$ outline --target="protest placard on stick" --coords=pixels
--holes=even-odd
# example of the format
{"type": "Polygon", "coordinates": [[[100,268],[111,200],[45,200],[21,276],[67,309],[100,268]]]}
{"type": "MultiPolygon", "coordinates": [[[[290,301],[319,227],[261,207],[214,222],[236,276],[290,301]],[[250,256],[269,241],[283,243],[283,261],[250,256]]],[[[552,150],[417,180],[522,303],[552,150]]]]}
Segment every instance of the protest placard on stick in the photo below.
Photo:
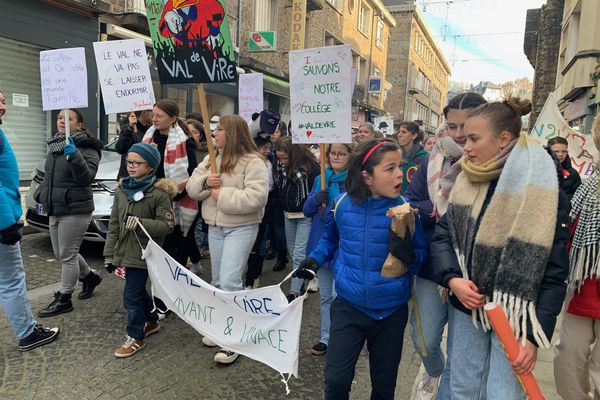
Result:
{"type": "Polygon", "coordinates": [[[262,111],[264,107],[263,104],[264,99],[263,96],[263,74],[259,73],[254,73],[250,74],[242,74],[239,76],[238,91],[239,115],[249,122],[253,113],[262,111]]]}

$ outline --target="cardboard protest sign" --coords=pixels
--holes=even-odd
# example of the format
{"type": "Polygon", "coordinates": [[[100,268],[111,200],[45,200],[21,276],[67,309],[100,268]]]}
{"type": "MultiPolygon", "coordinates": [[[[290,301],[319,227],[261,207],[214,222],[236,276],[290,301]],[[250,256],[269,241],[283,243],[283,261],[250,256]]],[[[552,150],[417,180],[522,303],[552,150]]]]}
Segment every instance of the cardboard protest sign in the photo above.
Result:
{"type": "Polygon", "coordinates": [[[548,97],[536,122],[530,134],[534,139],[538,140],[541,144],[545,145],[550,138],[557,136],[563,137],[567,140],[569,153],[573,168],[575,168],[582,178],[587,177],[592,173],[598,153],[596,149],[591,135],[578,132],[571,128],[565,120],[559,110],[555,96],[552,92],[548,97]]]}
{"type": "Polygon", "coordinates": [[[200,333],[209,337],[217,344],[229,350],[234,351],[263,363],[283,374],[298,376],[298,361],[299,341],[303,304],[303,297],[289,303],[278,285],[264,287],[249,291],[225,292],[207,283],[180,265],[151,239],[143,253],[152,283],[153,294],[162,299],[169,309],[200,333]]]}
{"type": "Polygon", "coordinates": [[[174,83],[202,83],[235,82],[237,78],[234,49],[231,40],[225,0],[146,0],[146,10],[150,33],[153,41],[154,51],[161,83],[165,84],[174,83]]]}
{"type": "Polygon", "coordinates": [[[375,129],[380,131],[385,136],[390,136],[394,135],[394,116],[382,116],[374,118],[374,125],[375,129]]]}
{"type": "Polygon", "coordinates": [[[251,117],[253,113],[262,111],[264,107],[263,102],[263,74],[259,73],[255,73],[251,74],[243,74],[239,75],[238,91],[239,111],[239,115],[243,117],[246,121],[250,121],[251,117]]]}
{"type": "Polygon", "coordinates": [[[144,41],[140,39],[133,39],[129,40],[105,41],[93,43],[95,56],[106,114],[122,112],[144,110],[152,108],[155,99],[144,41]]]}
{"type": "Polygon", "coordinates": [[[294,51],[289,52],[290,95],[292,130],[292,138],[294,143],[351,143],[351,102],[353,90],[351,72],[351,45],[341,45],[294,51]]]}
{"type": "Polygon", "coordinates": [[[87,72],[85,56],[85,48],[70,48],[50,50],[40,52],[40,70],[42,95],[43,111],[71,108],[86,108],[88,104],[87,81],[87,72]]]}

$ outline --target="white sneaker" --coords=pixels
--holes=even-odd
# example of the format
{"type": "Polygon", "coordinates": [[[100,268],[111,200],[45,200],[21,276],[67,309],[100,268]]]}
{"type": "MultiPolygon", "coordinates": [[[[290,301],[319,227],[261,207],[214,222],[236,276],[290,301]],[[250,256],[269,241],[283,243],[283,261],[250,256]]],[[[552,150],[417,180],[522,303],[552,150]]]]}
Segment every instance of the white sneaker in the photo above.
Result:
{"type": "Polygon", "coordinates": [[[203,336],[202,341],[203,344],[208,347],[216,347],[219,346],[208,337],[207,336],[203,336]]]}
{"type": "Polygon", "coordinates": [[[309,293],[313,293],[318,292],[319,288],[318,282],[318,278],[316,277],[310,281],[308,285],[307,290],[309,293]]]}
{"type": "Polygon", "coordinates": [[[441,376],[439,377],[432,377],[424,370],[420,377],[417,392],[416,399],[421,400],[432,400],[436,398],[438,390],[440,380],[441,376]]]}
{"type": "Polygon", "coordinates": [[[225,364],[230,364],[234,362],[239,356],[239,354],[222,348],[221,349],[214,357],[214,361],[218,363],[225,364]]]}
{"type": "Polygon", "coordinates": [[[203,268],[200,261],[199,261],[195,263],[191,263],[189,270],[193,273],[198,276],[202,274],[203,268]]]}

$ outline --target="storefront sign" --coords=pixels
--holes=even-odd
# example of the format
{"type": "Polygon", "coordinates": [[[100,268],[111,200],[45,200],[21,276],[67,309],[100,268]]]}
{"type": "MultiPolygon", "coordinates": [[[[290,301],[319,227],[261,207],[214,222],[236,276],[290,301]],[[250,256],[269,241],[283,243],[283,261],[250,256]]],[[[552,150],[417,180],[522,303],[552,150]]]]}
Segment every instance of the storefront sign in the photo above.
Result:
{"type": "Polygon", "coordinates": [[[144,41],[140,39],[105,41],[93,43],[98,72],[106,114],[152,109],[155,99],[144,41]]]}
{"type": "Polygon", "coordinates": [[[550,93],[534,126],[531,132],[531,136],[542,144],[545,145],[550,138],[557,136],[563,137],[567,140],[569,155],[571,159],[572,165],[582,177],[588,177],[593,171],[596,161],[597,152],[591,135],[580,133],[572,129],[567,123],[560,112],[554,94],[550,93]]]}
{"type": "Polygon", "coordinates": [[[306,12],[307,0],[293,0],[292,3],[291,22],[290,41],[290,50],[299,50],[304,49],[305,41],[306,12]]]}
{"type": "Polygon", "coordinates": [[[260,32],[250,32],[248,51],[253,52],[271,52],[276,51],[276,35],[274,31],[264,31],[260,32]]]}
{"type": "Polygon", "coordinates": [[[29,97],[27,94],[23,94],[13,93],[12,96],[12,104],[13,106],[22,107],[29,107],[29,97]]]}
{"type": "Polygon", "coordinates": [[[380,94],[382,89],[382,78],[379,76],[370,76],[369,81],[368,92],[371,94],[380,94]]]}
{"type": "Polygon", "coordinates": [[[237,81],[237,77],[234,48],[231,41],[225,0],[204,0],[200,2],[192,0],[146,0],[146,12],[160,79],[162,84],[179,83],[206,83],[233,82],[237,81]]]}
{"type": "Polygon", "coordinates": [[[292,129],[292,138],[294,143],[351,143],[351,108],[352,90],[351,65],[351,45],[342,45],[291,51],[289,57],[290,92],[292,129]]]}
{"type": "Polygon", "coordinates": [[[251,74],[243,74],[239,75],[238,93],[239,105],[239,115],[243,117],[246,121],[250,121],[252,114],[263,110],[263,74],[259,73],[253,73],[251,74]]]}
{"type": "Polygon", "coordinates": [[[86,108],[88,104],[87,81],[87,72],[85,56],[85,49],[81,47],[79,48],[70,48],[42,51],[40,53],[40,69],[43,111],[70,108],[86,108]]]}

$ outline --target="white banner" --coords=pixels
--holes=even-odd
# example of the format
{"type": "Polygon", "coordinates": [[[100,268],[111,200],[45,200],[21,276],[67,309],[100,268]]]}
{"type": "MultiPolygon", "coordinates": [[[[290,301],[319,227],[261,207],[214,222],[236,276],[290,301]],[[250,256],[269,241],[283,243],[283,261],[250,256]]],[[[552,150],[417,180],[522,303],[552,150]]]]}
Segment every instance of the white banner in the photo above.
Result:
{"type": "Polygon", "coordinates": [[[105,41],[93,43],[96,62],[104,104],[106,114],[144,110],[151,109],[155,102],[155,98],[144,40],[138,39],[125,40],[105,41]]]}
{"type": "Polygon", "coordinates": [[[79,48],[70,48],[42,51],[40,53],[40,70],[43,110],[45,111],[70,108],[86,108],[88,104],[87,81],[87,73],[85,55],[85,49],[81,47],[79,48]]]}
{"type": "Polygon", "coordinates": [[[251,117],[253,113],[262,111],[264,109],[263,90],[263,74],[259,73],[250,73],[248,74],[241,74],[240,73],[238,87],[239,115],[243,117],[247,122],[251,122],[251,117]]]}
{"type": "Polygon", "coordinates": [[[169,309],[200,333],[211,338],[217,344],[229,350],[234,351],[268,365],[282,374],[298,375],[298,361],[299,341],[303,304],[303,296],[289,303],[278,285],[269,286],[247,291],[225,292],[207,283],[180,265],[151,239],[144,252],[144,257],[146,261],[154,295],[162,299],[169,309]]]}
{"type": "Polygon", "coordinates": [[[352,58],[350,45],[342,45],[291,51],[289,55],[290,96],[292,130],[292,139],[294,143],[352,143],[351,120],[351,103],[354,82],[352,78],[351,65],[352,58]]]}
{"type": "Polygon", "coordinates": [[[597,151],[591,135],[580,133],[572,129],[565,120],[559,110],[556,99],[553,93],[550,93],[534,126],[531,132],[531,136],[545,146],[550,138],[557,136],[566,138],[568,145],[568,149],[573,168],[576,169],[582,178],[588,177],[592,173],[596,160],[597,151]]]}

